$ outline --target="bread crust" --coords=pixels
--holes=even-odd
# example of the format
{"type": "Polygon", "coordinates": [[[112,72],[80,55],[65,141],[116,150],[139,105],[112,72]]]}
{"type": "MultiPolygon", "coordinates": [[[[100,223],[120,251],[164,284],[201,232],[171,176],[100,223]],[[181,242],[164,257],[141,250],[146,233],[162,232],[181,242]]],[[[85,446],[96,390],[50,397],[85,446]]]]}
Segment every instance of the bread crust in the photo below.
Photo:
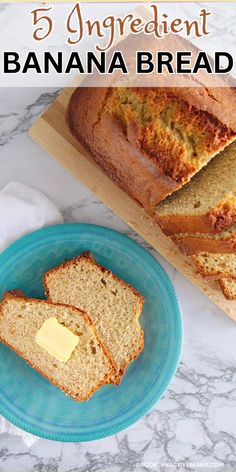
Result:
{"type": "MultiPolygon", "coordinates": [[[[33,368],[51,383],[58,388],[75,400],[79,402],[86,401],[101,387],[106,384],[110,384],[109,383],[110,374],[106,374],[102,380],[92,389],[90,391],[87,396],[83,397],[82,395],[75,395],[68,389],[64,386],[60,385],[52,378],[44,373],[41,369],[28,359],[25,358],[23,354],[19,351],[12,345],[6,341],[0,336],[0,341],[6,345],[12,350],[20,357],[29,365],[33,368]]],[[[66,307],[73,311],[78,313],[84,317],[92,328],[95,336],[104,354],[108,360],[110,365],[111,371],[113,371],[113,367],[110,356],[107,355],[106,350],[102,342],[97,334],[93,323],[88,314],[84,311],[72,306],[60,303],[53,303],[54,306],[66,307]]],[[[11,291],[5,293],[1,302],[0,319],[1,321],[2,309],[9,299],[13,298],[17,300],[22,300],[22,298],[29,300],[33,303],[35,302],[43,304],[52,304],[51,302],[46,300],[32,299],[23,294],[24,293],[18,290],[19,289],[11,291]]]]}
{"type": "MultiPolygon", "coordinates": [[[[153,209],[156,203],[163,199],[167,195],[178,189],[178,184],[166,176],[162,175],[152,162],[146,159],[146,157],[125,138],[121,126],[114,116],[102,116],[102,112],[105,98],[110,94],[109,90],[104,89],[102,94],[99,89],[93,89],[81,88],[75,90],[71,98],[67,109],[66,120],[69,128],[72,134],[89,152],[94,161],[98,164],[109,178],[136,201],[149,211],[153,209]],[[93,107],[93,119],[89,118],[86,123],[83,107],[86,103],[88,94],[90,97],[93,92],[101,99],[100,107],[97,99],[93,107]],[[120,158],[120,152],[125,157],[125,161],[120,158]],[[94,129],[96,129],[96,133],[94,137],[94,129]],[[112,147],[112,159],[111,156],[111,145],[112,147]]],[[[91,104],[88,109],[91,110],[91,104]]]]}
{"type": "MultiPolygon", "coordinates": [[[[223,278],[219,280],[219,284],[222,291],[224,295],[227,300],[232,300],[230,301],[236,300],[236,292],[234,296],[231,291],[228,288],[226,283],[225,285],[225,281],[223,278]]],[[[236,285],[236,280],[235,283],[236,285]]]]}
{"type": "Polygon", "coordinates": [[[229,237],[225,239],[212,239],[208,238],[200,237],[189,236],[178,238],[178,235],[172,237],[173,242],[177,245],[183,254],[189,256],[198,254],[202,252],[205,252],[218,254],[235,253],[236,249],[236,235],[229,237]]]}
{"type": "Polygon", "coordinates": [[[144,332],[141,328],[140,337],[140,341],[136,351],[133,355],[134,356],[130,356],[129,361],[123,365],[123,366],[119,371],[118,373],[112,374],[110,378],[108,379],[114,384],[119,385],[121,382],[126,370],[131,363],[138,357],[144,348],[144,332]]]}
{"type": "Polygon", "coordinates": [[[193,106],[198,110],[206,111],[221,122],[234,131],[236,131],[236,118],[235,111],[236,91],[236,87],[226,87],[222,88],[217,86],[215,87],[211,87],[201,86],[202,84],[198,87],[179,87],[176,89],[174,89],[178,94],[192,106],[193,106]]]}
{"type": "MultiPolygon", "coordinates": [[[[115,274],[110,270],[99,264],[94,258],[91,252],[87,251],[69,261],[65,261],[61,264],[53,268],[44,274],[43,281],[45,289],[45,293],[48,300],[51,301],[50,295],[50,291],[47,282],[47,277],[56,272],[60,268],[66,268],[72,264],[77,262],[82,259],[88,260],[89,259],[92,264],[96,266],[104,272],[110,274],[114,280],[118,281],[125,287],[130,289],[135,295],[138,299],[139,305],[136,313],[134,313],[134,320],[137,321],[141,313],[144,302],[144,298],[137,289],[132,286],[121,279],[115,274]]],[[[128,362],[123,364],[118,371],[116,364],[110,353],[110,359],[112,360],[112,364],[115,371],[110,377],[110,381],[115,384],[120,384],[122,378],[128,365],[138,357],[144,347],[144,333],[143,329],[140,329],[140,341],[137,347],[137,351],[130,357],[128,362]]]]}
{"type": "Polygon", "coordinates": [[[97,262],[93,256],[91,251],[86,251],[77,256],[70,260],[65,260],[64,262],[53,268],[44,274],[43,281],[47,298],[50,300],[49,288],[48,288],[46,280],[48,275],[52,274],[58,270],[60,268],[66,268],[82,259],[89,260],[94,265],[99,268],[102,272],[110,274],[114,280],[116,280],[120,283],[125,287],[128,288],[138,297],[141,308],[144,303],[144,298],[137,289],[120,278],[110,270],[106,268],[97,262]]]}
{"type": "MultiPolygon", "coordinates": [[[[134,119],[130,119],[126,136],[121,123],[114,114],[104,112],[108,99],[112,93],[112,89],[89,88],[84,87],[76,89],[71,98],[66,113],[66,120],[72,135],[88,149],[93,159],[116,184],[149,212],[154,210],[155,205],[188,182],[198,169],[183,167],[181,179],[177,177],[180,171],[176,168],[177,174],[171,175],[162,165],[171,158],[161,150],[162,157],[157,161],[150,153],[146,153],[143,148],[138,145],[138,126],[134,119]]],[[[206,127],[205,121],[207,115],[209,120],[209,128],[216,127],[220,137],[216,149],[211,150],[211,157],[218,153],[235,138],[236,133],[223,122],[219,121],[213,114],[212,102],[216,103],[218,118],[226,118],[221,111],[222,105],[219,101],[219,93],[214,89],[211,96],[210,91],[199,92],[195,86],[192,90],[181,90],[177,88],[169,89],[176,96],[176,100],[182,100],[194,116],[194,108],[197,116],[202,116],[202,128],[206,127]],[[216,102],[215,93],[218,98],[216,102]]],[[[230,92],[231,100],[236,102],[236,93],[230,92]]],[[[181,153],[177,156],[181,166],[181,153]]],[[[222,90],[220,96],[223,103],[223,93],[222,90]]],[[[209,148],[213,144],[210,139],[209,148]]],[[[227,92],[226,100],[230,99],[227,92]]]]}
{"type": "Polygon", "coordinates": [[[233,225],[236,221],[236,200],[234,206],[231,200],[213,209],[205,214],[193,215],[157,215],[156,213],[153,215],[155,220],[159,225],[165,234],[168,236],[183,232],[190,233],[219,233],[223,230],[233,225]]]}

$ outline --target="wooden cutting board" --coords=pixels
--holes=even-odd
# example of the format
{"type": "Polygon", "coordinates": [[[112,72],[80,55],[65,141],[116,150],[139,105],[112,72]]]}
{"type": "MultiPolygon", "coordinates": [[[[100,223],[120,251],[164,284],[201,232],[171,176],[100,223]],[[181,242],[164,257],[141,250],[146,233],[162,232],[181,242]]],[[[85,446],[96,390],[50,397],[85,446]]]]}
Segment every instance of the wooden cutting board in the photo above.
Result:
{"type": "Polygon", "coordinates": [[[147,241],[179,271],[202,291],[231,318],[236,321],[236,301],[230,301],[226,300],[218,287],[217,282],[211,282],[202,280],[196,273],[189,259],[183,256],[170,239],[165,236],[161,231],[158,226],[146,212],[107,177],[103,173],[101,169],[94,163],[88,153],[71,135],[65,123],[65,111],[70,97],[74,88],[66,88],[51,105],[46,111],[33,125],[29,131],[30,136],[56,160],[60,163],[74,176],[91,190],[102,202],[109,207],[132,228],[138,233],[147,241]]]}

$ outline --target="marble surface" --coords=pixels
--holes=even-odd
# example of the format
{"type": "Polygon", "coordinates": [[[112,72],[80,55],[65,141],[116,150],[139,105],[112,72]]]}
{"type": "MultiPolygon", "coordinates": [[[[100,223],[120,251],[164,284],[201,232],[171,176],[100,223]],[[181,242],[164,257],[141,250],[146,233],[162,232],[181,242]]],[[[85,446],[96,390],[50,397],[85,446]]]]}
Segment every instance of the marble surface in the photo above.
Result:
{"type": "Polygon", "coordinates": [[[185,279],[124,223],[99,201],[80,183],[72,177],[28,137],[27,132],[30,125],[55,97],[59,90],[53,88],[11,89],[0,89],[0,189],[11,180],[17,180],[33,186],[44,192],[61,210],[65,221],[94,223],[113,228],[126,234],[137,241],[157,258],[166,270],[174,284],[183,310],[185,337],[181,361],[176,375],[164,397],[144,418],[129,428],[116,435],[99,441],[65,444],[38,439],[30,448],[19,437],[8,434],[0,434],[0,472],[93,472],[180,471],[219,471],[234,472],[236,468],[236,373],[235,348],[236,324],[231,320],[185,279]]]}
{"type": "Polygon", "coordinates": [[[95,442],[80,444],[63,444],[39,439],[32,447],[28,448],[20,438],[5,434],[0,435],[0,472],[26,472],[37,471],[44,472],[103,471],[119,472],[124,471],[179,470],[236,471],[236,378],[235,345],[236,325],[223,313],[167,263],[144,241],[78,182],[68,174],[30,139],[27,134],[28,127],[58,93],[55,89],[33,89],[21,90],[0,90],[0,189],[11,180],[18,180],[36,187],[50,197],[60,208],[65,220],[100,224],[121,231],[137,241],[159,260],[173,281],[183,309],[185,339],[181,362],[176,375],[165,396],[159,403],[145,418],[126,430],[112,437],[95,442]]]}

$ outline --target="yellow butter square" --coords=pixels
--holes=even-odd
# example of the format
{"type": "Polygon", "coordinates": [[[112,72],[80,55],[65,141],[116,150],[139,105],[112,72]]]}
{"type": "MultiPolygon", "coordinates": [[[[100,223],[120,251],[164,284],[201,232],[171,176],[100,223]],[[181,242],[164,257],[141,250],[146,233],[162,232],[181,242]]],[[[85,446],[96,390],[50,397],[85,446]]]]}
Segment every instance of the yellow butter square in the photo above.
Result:
{"type": "Polygon", "coordinates": [[[67,328],[59,323],[55,317],[51,317],[45,321],[37,333],[35,340],[37,344],[58,360],[62,362],[68,361],[72,353],[77,345],[79,341],[79,337],[74,334],[67,328]]]}

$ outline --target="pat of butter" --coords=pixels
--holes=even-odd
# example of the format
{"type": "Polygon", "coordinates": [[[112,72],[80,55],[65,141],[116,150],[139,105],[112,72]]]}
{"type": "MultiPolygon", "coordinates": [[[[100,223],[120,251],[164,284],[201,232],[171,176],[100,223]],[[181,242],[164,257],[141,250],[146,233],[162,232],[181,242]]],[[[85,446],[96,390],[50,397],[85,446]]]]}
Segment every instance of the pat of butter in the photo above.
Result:
{"type": "Polygon", "coordinates": [[[42,326],[37,333],[35,339],[36,343],[59,361],[64,362],[68,361],[72,353],[77,345],[79,341],[79,337],[73,333],[67,328],[60,324],[55,317],[51,317],[44,322],[42,326]]]}

